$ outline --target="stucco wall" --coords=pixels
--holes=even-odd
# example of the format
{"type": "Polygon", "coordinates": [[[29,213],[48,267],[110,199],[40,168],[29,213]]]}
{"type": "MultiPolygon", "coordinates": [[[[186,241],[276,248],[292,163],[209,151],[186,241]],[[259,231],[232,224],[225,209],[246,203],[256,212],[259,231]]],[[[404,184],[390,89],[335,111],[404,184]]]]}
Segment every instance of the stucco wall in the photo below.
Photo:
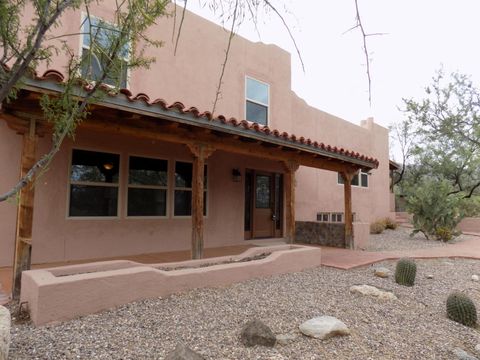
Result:
{"type": "MultiPolygon", "coordinates": [[[[368,222],[389,214],[388,137],[387,130],[369,119],[359,126],[309,106],[291,91],[290,54],[276,46],[251,42],[237,35],[233,41],[222,87],[222,94],[215,113],[245,119],[245,76],[251,76],[270,84],[269,127],[293,133],[335,146],[341,146],[379,159],[380,167],[369,176],[369,188],[353,188],[353,211],[357,213],[357,221],[368,222]]],[[[190,219],[141,220],[135,219],[105,220],[66,220],[66,199],[69,156],[72,143],[68,142],[53,162],[50,171],[38,181],[36,191],[33,236],[33,262],[55,261],[183,249],[190,247],[190,219]]],[[[187,106],[196,106],[202,110],[211,110],[227,42],[227,33],[218,26],[187,11],[177,55],[173,54],[172,34],[173,18],[163,18],[150,31],[151,35],[165,42],[164,47],[146,52],[158,60],[149,70],[137,70],[130,73],[129,86],[133,93],[146,93],[152,98],[164,98],[167,102],[180,101],[187,106]]],[[[232,183],[230,176],[232,167],[281,171],[280,164],[223,153],[215,153],[209,161],[215,165],[210,168],[209,216],[206,220],[206,246],[235,244],[243,241],[243,183],[232,183]]],[[[314,221],[318,211],[343,212],[343,186],[337,184],[337,173],[300,167],[297,175],[296,202],[297,221],[314,221]]],[[[125,171],[127,153],[142,155],[190,157],[184,147],[111,136],[107,139],[93,134],[78,133],[75,146],[118,152],[122,153],[122,165],[125,171]]],[[[18,176],[21,138],[0,121],[0,190],[8,189],[18,176]]],[[[0,266],[10,265],[12,260],[16,213],[15,204],[0,203],[0,266]]],[[[66,13],[54,34],[77,33],[81,23],[81,11],[66,13]]],[[[91,13],[107,20],[112,18],[113,0],[91,3],[91,13]]],[[[55,57],[49,67],[64,71],[65,57],[55,57]]],[[[80,37],[73,36],[65,38],[72,49],[80,49],[80,37]]],[[[48,149],[48,138],[40,140],[39,155],[48,149]]]]}

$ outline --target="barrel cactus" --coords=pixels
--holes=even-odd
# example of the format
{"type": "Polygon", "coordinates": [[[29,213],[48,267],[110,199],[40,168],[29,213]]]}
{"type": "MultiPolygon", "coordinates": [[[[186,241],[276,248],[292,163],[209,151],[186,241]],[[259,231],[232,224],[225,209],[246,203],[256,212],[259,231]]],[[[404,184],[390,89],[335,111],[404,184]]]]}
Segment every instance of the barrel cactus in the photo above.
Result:
{"type": "Polygon", "coordinates": [[[416,266],[415,262],[411,259],[403,258],[398,261],[396,267],[395,276],[395,280],[398,284],[406,286],[413,286],[415,281],[416,271],[416,266]]]}
{"type": "Polygon", "coordinates": [[[453,292],[448,296],[446,304],[448,318],[464,325],[472,327],[476,325],[477,321],[477,313],[476,308],[473,302],[466,294],[459,292],[453,292]]]}

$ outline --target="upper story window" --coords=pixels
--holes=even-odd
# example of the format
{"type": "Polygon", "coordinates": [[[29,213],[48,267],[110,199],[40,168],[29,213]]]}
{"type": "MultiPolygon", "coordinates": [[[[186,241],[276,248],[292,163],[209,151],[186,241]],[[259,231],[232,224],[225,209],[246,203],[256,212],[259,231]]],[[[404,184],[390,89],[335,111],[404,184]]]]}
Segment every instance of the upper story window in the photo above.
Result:
{"type": "Polygon", "coordinates": [[[246,77],[246,120],[258,123],[259,124],[268,125],[269,109],[269,85],[249,77],[246,77]]]}
{"type": "Polygon", "coordinates": [[[126,36],[118,45],[120,50],[118,51],[114,61],[107,66],[109,57],[109,53],[112,49],[115,43],[119,38],[120,32],[115,26],[95,17],[86,17],[83,22],[82,51],[82,59],[85,60],[82,66],[81,73],[83,78],[95,81],[101,80],[105,71],[106,73],[103,82],[106,84],[123,88],[127,87],[127,74],[130,45],[126,36]]]}
{"type": "Polygon", "coordinates": [[[72,159],[70,175],[70,190],[69,213],[69,217],[116,217],[118,208],[119,167],[120,163],[120,157],[118,154],[74,149],[72,155],[72,159]]]}
{"type": "MultiPolygon", "coordinates": [[[[366,172],[361,171],[353,177],[351,185],[354,186],[363,187],[367,188],[368,186],[368,173],[366,172]]],[[[344,184],[344,181],[340,173],[338,173],[338,184],[344,184]]]]}

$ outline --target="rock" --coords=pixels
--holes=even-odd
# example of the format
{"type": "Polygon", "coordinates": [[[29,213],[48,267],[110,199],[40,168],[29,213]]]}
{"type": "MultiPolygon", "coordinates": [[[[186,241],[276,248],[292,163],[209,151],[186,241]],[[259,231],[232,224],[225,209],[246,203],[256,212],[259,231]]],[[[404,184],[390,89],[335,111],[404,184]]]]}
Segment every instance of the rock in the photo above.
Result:
{"type": "Polygon", "coordinates": [[[10,313],[8,309],[0,305],[0,360],[7,360],[9,351],[10,341],[10,337],[11,317],[10,313]]]}
{"type": "Polygon", "coordinates": [[[475,349],[476,353],[480,355],[480,344],[477,344],[475,347],[475,349]]]}
{"type": "Polygon", "coordinates": [[[462,349],[458,348],[454,348],[452,352],[459,360],[477,360],[479,359],[471,355],[462,349]]]}
{"type": "Polygon", "coordinates": [[[383,267],[379,267],[374,269],[374,275],[381,278],[388,278],[391,274],[391,270],[387,268],[383,267]]]}
{"type": "Polygon", "coordinates": [[[270,347],[274,346],[276,342],[276,338],[271,329],[260,320],[253,320],[246,324],[241,333],[241,340],[244,345],[249,347],[259,345],[270,347]]]}
{"type": "Polygon", "coordinates": [[[182,344],[178,343],[175,349],[171,352],[165,357],[165,360],[204,360],[204,358],[203,357],[186,346],[182,344]]]}
{"type": "Polygon", "coordinates": [[[288,333],[286,334],[280,334],[276,336],[276,338],[277,344],[282,345],[287,345],[295,341],[298,338],[298,334],[288,333]]]}
{"type": "Polygon", "coordinates": [[[426,277],[428,279],[433,279],[434,277],[434,275],[432,274],[427,274],[426,277]]]}
{"type": "Polygon", "coordinates": [[[471,280],[472,278],[472,281],[478,282],[480,279],[480,277],[477,275],[472,275],[471,280]]]}
{"type": "Polygon", "coordinates": [[[335,336],[342,335],[347,335],[351,332],[346,325],[341,321],[334,317],[330,316],[321,316],[310,319],[299,326],[300,331],[305,335],[316,338],[321,339],[327,339],[335,336]]]}
{"type": "Polygon", "coordinates": [[[373,286],[367,285],[357,285],[350,287],[350,292],[354,293],[358,293],[364,295],[375,297],[382,300],[395,300],[398,298],[391,292],[381,290],[373,286]]]}

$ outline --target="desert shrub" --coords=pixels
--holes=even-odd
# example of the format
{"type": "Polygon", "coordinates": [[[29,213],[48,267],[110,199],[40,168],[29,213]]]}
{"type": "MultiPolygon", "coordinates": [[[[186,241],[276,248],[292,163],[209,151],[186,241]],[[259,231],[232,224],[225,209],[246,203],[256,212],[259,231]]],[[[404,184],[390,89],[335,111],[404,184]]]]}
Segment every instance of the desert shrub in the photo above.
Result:
{"type": "Polygon", "coordinates": [[[386,228],[385,223],[382,221],[376,221],[370,224],[370,234],[381,234],[386,228]]]}
{"type": "Polygon", "coordinates": [[[453,238],[456,234],[455,229],[458,224],[464,217],[478,214],[479,207],[477,202],[465,197],[463,193],[455,193],[449,182],[445,180],[442,181],[428,178],[422,181],[410,189],[406,203],[408,212],[413,215],[413,225],[414,229],[411,236],[418,232],[422,232],[428,240],[431,237],[441,240],[447,239],[449,232],[453,238]]]}
{"type": "Polygon", "coordinates": [[[436,239],[441,241],[446,242],[450,241],[453,237],[454,236],[454,232],[452,232],[452,230],[445,227],[440,227],[436,229],[436,231],[435,235],[436,239]]]}
{"type": "Polygon", "coordinates": [[[392,219],[388,217],[383,220],[386,229],[388,229],[395,230],[398,226],[397,222],[392,219]]]}

